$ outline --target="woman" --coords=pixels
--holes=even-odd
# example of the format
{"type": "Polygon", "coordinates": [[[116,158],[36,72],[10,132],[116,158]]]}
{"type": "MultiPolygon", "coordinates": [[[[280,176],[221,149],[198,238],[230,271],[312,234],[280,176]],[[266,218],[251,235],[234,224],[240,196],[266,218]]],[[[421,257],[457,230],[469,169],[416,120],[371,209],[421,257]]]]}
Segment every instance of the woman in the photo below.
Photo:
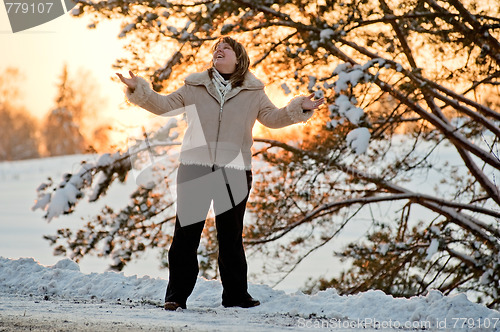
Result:
{"type": "Polygon", "coordinates": [[[195,285],[198,272],[197,250],[208,210],[213,200],[219,250],[218,262],[223,289],[222,302],[223,307],[238,307],[247,308],[257,306],[260,302],[252,298],[247,291],[247,265],[242,241],[243,219],[252,181],[251,164],[252,129],[256,120],[271,128],[279,128],[310,119],[314,110],[324,102],[323,98],[313,101],[313,95],[296,97],[284,108],[275,107],[264,92],[264,84],[249,71],[249,58],[245,49],[241,44],[229,37],[222,37],[213,45],[212,66],[206,71],[189,75],[180,89],[168,95],[161,95],[153,91],[147,81],[130,72],[130,79],[117,74],[123,83],[127,85],[126,95],[131,102],[157,115],[172,116],[186,111],[188,126],[182,143],[177,181],[177,209],[174,236],[168,255],[170,276],[165,299],[165,310],[186,309],[186,302],[195,285]]]}

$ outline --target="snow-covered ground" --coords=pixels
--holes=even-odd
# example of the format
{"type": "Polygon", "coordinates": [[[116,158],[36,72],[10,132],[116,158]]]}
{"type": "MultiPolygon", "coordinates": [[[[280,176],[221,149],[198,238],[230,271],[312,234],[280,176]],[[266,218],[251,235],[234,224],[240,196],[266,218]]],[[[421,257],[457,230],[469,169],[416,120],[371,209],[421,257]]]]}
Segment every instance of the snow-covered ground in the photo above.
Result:
{"type": "Polygon", "coordinates": [[[167,281],[160,278],[129,276],[113,272],[84,274],[80,271],[78,265],[69,259],[64,259],[52,266],[43,266],[31,258],[13,260],[0,257],[0,330],[18,330],[11,325],[16,323],[18,328],[51,329],[55,327],[65,330],[160,330],[231,331],[266,331],[299,330],[319,328],[334,330],[409,330],[455,330],[500,331],[500,313],[469,301],[464,295],[447,297],[436,291],[431,292],[426,296],[407,299],[394,298],[379,291],[371,291],[351,296],[340,296],[332,289],[309,296],[298,292],[290,294],[262,285],[250,284],[249,292],[263,303],[252,309],[224,308],[220,305],[221,286],[218,281],[211,281],[200,278],[187,304],[188,309],[169,312],[162,310],[162,298],[167,281]]]}
{"type": "MultiPolygon", "coordinates": [[[[339,331],[352,331],[395,330],[399,331],[428,330],[442,331],[451,330],[500,331],[500,313],[469,301],[465,295],[446,297],[437,292],[431,292],[428,296],[408,299],[394,298],[379,291],[373,291],[351,296],[340,296],[331,290],[308,296],[296,291],[305,282],[306,272],[320,276],[316,271],[325,271],[324,262],[326,257],[331,260],[331,248],[327,248],[300,268],[277,290],[265,285],[250,284],[249,292],[262,302],[261,306],[249,309],[223,308],[220,303],[221,286],[218,281],[199,280],[193,294],[188,301],[188,309],[175,312],[166,312],[161,307],[169,272],[158,269],[158,258],[150,254],[126,267],[123,273],[105,272],[108,262],[102,259],[87,257],[78,265],[70,260],[52,256],[52,249],[41,236],[53,234],[59,227],[76,227],[99,210],[105,202],[94,204],[81,202],[74,214],[46,223],[42,218],[43,212],[30,210],[36,196],[35,189],[49,175],[57,182],[64,172],[78,170],[81,155],[0,164],[0,331],[24,331],[31,330],[54,331],[135,331],[139,330],[158,331],[194,330],[199,331],[269,331],[321,329],[339,331]]],[[[128,199],[128,193],[134,188],[133,183],[112,187],[105,203],[120,208],[128,199]]],[[[249,260],[250,270],[255,263],[249,260]]]]}

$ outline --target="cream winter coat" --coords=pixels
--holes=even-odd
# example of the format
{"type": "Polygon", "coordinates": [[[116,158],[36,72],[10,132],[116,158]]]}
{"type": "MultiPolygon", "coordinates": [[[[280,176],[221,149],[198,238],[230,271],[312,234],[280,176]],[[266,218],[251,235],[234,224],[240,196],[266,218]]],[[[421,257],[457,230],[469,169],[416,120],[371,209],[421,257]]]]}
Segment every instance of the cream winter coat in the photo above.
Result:
{"type": "Polygon", "coordinates": [[[303,112],[301,105],[305,97],[295,97],[285,108],[277,108],[269,99],[264,91],[264,84],[248,71],[242,86],[234,88],[227,94],[223,107],[220,107],[220,98],[212,81],[208,74],[208,70],[203,72],[191,74],[185,80],[185,84],[175,92],[167,95],[161,95],[152,90],[149,83],[141,77],[137,77],[137,85],[134,91],[127,89],[126,94],[129,101],[155,114],[165,116],[174,116],[185,112],[187,116],[188,127],[183,140],[180,157],[180,163],[185,164],[192,164],[210,166],[228,167],[251,170],[251,163],[252,129],[256,120],[269,128],[279,128],[303,121],[307,121],[312,115],[314,111],[303,112]]]}

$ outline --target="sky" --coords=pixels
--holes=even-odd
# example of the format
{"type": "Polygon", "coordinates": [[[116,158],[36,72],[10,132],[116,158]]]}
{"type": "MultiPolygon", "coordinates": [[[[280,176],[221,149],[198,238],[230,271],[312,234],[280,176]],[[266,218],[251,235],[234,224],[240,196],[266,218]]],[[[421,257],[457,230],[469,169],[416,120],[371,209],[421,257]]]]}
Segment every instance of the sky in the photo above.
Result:
{"type": "MultiPolygon", "coordinates": [[[[37,118],[41,119],[54,108],[57,91],[57,85],[65,63],[68,67],[70,77],[74,77],[80,68],[90,72],[95,84],[99,86],[100,96],[106,99],[106,103],[99,112],[95,124],[105,124],[110,125],[116,130],[112,134],[112,138],[118,139],[118,143],[126,139],[127,131],[141,123],[149,121],[153,116],[147,112],[127,105],[123,92],[124,86],[120,82],[111,80],[117,71],[111,65],[126,53],[123,48],[127,40],[117,38],[121,30],[118,21],[101,21],[96,29],[88,29],[89,19],[85,16],[79,18],[66,14],[46,23],[24,31],[13,33],[8,18],[5,6],[0,5],[0,75],[7,67],[14,67],[20,69],[24,78],[18,86],[21,88],[21,105],[37,118]]],[[[288,100],[281,92],[267,90],[275,103],[281,106],[285,105],[288,100]]],[[[263,129],[259,125],[254,128],[254,134],[258,134],[263,129]]],[[[120,73],[127,74],[127,70],[123,69],[120,73]]],[[[267,130],[272,133],[277,130],[267,130]]]]}
{"type": "Polygon", "coordinates": [[[9,23],[5,6],[0,5],[0,74],[8,67],[15,67],[21,70],[24,78],[20,85],[22,101],[20,104],[41,120],[54,106],[54,101],[57,91],[57,86],[64,64],[67,64],[71,76],[75,76],[79,68],[90,72],[95,82],[99,87],[100,95],[108,101],[99,112],[97,122],[104,122],[108,121],[119,122],[133,123],[136,119],[145,115],[132,108],[124,108],[125,104],[122,84],[110,79],[117,72],[111,67],[115,60],[119,58],[124,51],[122,46],[125,41],[117,39],[120,29],[118,22],[102,22],[97,29],[91,30],[87,28],[88,18],[76,18],[66,14],[44,24],[21,32],[13,33],[9,23]]]}

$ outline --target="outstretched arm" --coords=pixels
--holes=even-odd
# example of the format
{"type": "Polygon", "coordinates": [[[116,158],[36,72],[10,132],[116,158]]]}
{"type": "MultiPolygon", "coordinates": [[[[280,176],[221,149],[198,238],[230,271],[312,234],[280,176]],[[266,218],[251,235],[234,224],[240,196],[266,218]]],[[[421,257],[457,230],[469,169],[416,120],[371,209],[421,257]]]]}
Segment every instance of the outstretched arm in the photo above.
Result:
{"type": "Polygon", "coordinates": [[[292,99],[286,107],[278,108],[271,102],[266,94],[262,92],[260,104],[260,110],[257,120],[264,125],[271,128],[281,128],[292,124],[306,121],[314,114],[314,110],[321,106],[324,102],[324,98],[316,100],[312,100],[314,94],[307,96],[299,96],[292,99]]]}
{"type": "Polygon", "coordinates": [[[170,116],[178,115],[184,111],[184,95],[185,85],[176,91],[167,95],[159,94],[152,89],[149,82],[129,71],[130,78],[125,77],[117,72],[117,75],[123,83],[127,86],[126,95],[129,101],[157,115],[170,116]]]}

